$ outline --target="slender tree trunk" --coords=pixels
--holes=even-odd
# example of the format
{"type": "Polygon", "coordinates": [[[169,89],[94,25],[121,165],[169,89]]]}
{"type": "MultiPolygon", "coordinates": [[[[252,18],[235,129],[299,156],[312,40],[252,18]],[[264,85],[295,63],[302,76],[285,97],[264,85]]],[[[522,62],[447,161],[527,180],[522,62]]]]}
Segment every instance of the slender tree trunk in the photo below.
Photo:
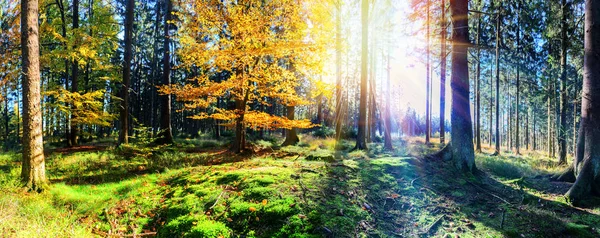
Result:
{"type": "Polygon", "coordinates": [[[429,46],[430,38],[430,29],[429,25],[430,21],[430,0],[427,0],[426,3],[427,4],[426,11],[427,16],[426,23],[426,40],[427,38],[426,45],[426,86],[426,119],[425,117],[426,125],[425,132],[426,140],[426,144],[430,143],[431,122],[430,107],[430,94],[431,90],[430,67],[430,44],[429,46]]]}
{"type": "Polygon", "coordinates": [[[566,113],[567,109],[567,88],[566,84],[567,76],[567,68],[567,38],[567,17],[568,5],[566,0],[562,0],[561,3],[562,8],[561,29],[561,73],[560,96],[560,113],[558,133],[559,164],[566,164],[567,146],[566,148],[567,128],[567,117],[566,113]]]}
{"type": "Polygon", "coordinates": [[[21,178],[26,187],[34,191],[42,191],[46,189],[48,185],[45,173],[45,160],[43,150],[41,99],[40,85],[39,38],[38,16],[39,12],[38,0],[21,0],[21,37],[23,88],[22,92],[24,133],[23,134],[23,150],[21,178]]]}
{"type": "Polygon", "coordinates": [[[502,16],[500,2],[497,8],[496,7],[497,12],[496,31],[496,82],[495,105],[496,118],[495,125],[496,123],[495,132],[495,150],[494,155],[500,155],[501,150],[500,147],[500,128],[499,130],[500,122],[500,105],[499,100],[500,96],[499,92],[500,82],[500,78],[499,55],[499,50],[501,33],[501,24],[500,24],[502,16]]]}
{"type": "Polygon", "coordinates": [[[450,3],[453,29],[452,40],[453,44],[452,57],[452,67],[451,86],[452,90],[451,115],[451,123],[452,127],[451,134],[452,139],[451,144],[452,158],[457,169],[464,172],[472,172],[476,170],[474,160],[473,135],[471,118],[470,114],[468,58],[469,33],[468,30],[468,0],[451,0],[450,3]]]}
{"type": "Polygon", "coordinates": [[[476,97],[475,103],[476,111],[475,109],[476,117],[475,115],[476,120],[476,124],[475,128],[476,128],[475,134],[476,140],[475,139],[476,147],[476,152],[481,153],[481,118],[480,120],[481,115],[480,111],[481,109],[480,92],[480,88],[481,80],[480,82],[481,68],[481,58],[480,41],[481,21],[481,17],[482,16],[478,15],[477,37],[476,41],[477,47],[477,58],[476,81],[475,83],[476,87],[476,93],[475,97],[476,97]]]}
{"type": "Polygon", "coordinates": [[[122,99],[120,111],[120,122],[121,126],[119,134],[119,144],[128,144],[129,118],[129,91],[131,75],[132,47],[133,17],[134,19],[134,7],[135,3],[134,0],[127,0],[126,2],[125,21],[124,19],[125,31],[125,37],[124,35],[125,43],[124,55],[123,72],[123,80],[121,90],[121,99],[122,99]]]}
{"type": "MultiPolygon", "coordinates": [[[[170,23],[171,19],[172,5],[171,0],[165,0],[166,8],[165,14],[164,31],[164,47],[165,51],[163,57],[163,70],[162,85],[171,85],[170,72],[171,68],[170,61],[170,56],[171,52],[170,45],[170,23]]],[[[160,131],[157,142],[163,144],[173,144],[173,139],[171,121],[171,96],[168,94],[164,95],[161,95],[161,110],[160,131]]]]}
{"type": "Polygon", "coordinates": [[[342,80],[341,71],[342,57],[341,53],[342,49],[342,41],[341,32],[342,34],[341,25],[341,4],[338,3],[336,7],[337,8],[336,15],[336,50],[336,106],[335,121],[336,141],[341,138],[342,120],[343,115],[342,112],[343,105],[342,94],[342,80]]]}
{"type": "Polygon", "coordinates": [[[447,47],[446,40],[447,34],[446,11],[446,6],[445,4],[446,0],[441,0],[441,26],[441,55],[440,78],[440,143],[445,145],[445,104],[446,98],[445,100],[446,88],[446,72],[447,62],[446,57],[447,53],[446,51],[447,47]]]}
{"type": "Polygon", "coordinates": [[[573,164],[576,177],[576,181],[565,196],[574,204],[578,204],[580,200],[592,193],[596,194],[600,193],[600,171],[597,169],[600,165],[600,104],[592,103],[600,101],[600,64],[600,2],[593,0],[586,0],[585,7],[584,65],[584,71],[580,132],[578,140],[578,148],[577,155],[573,164]]]}
{"type": "MultiPolygon", "coordinates": [[[[391,134],[391,115],[390,111],[391,105],[391,82],[390,84],[391,78],[391,71],[390,62],[391,58],[390,55],[390,51],[388,48],[387,59],[387,73],[385,101],[386,101],[385,109],[384,122],[384,149],[388,151],[392,151],[393,149],[391,134]]],[[[389,21],[388,24],[389,27],[389,21]]]]}
{"type": "Polygon", "coordinates": [[[547,137],[547,145],[548,157],[552,157],[552,137],[553,139],[552,132],[552,111],[551,107],[552,103],[552,95],[551,93],[552,89],[551,85],[548,85],[547,107],[547,132],[548,130],[547,137]]]}
{"type": "MultiPolygon", "coordinates": [[[[70,139],[70,145],[74,146],[78,144],[77,137],[78,139],[78,125],[74,122],[76,118],[74,113],[75,105],[72,105],[71,120],[69,141],[70,139]]],[[[75,59],[71,62],[72,64],[71,93],[78,93],[78,80],[79,70],[78,59],[75,59]]],[[[79,0],[73,0],[73,15],[72,17],[74,34],[77,34],[77,30],[79,27],[79,0]]],[[[76,35],[75,38],[75,45],[73,46],[73,50],[76,50],[78,46],[78,36],[76,35]]]]}
{"type": "Polygon", "coordinates": [[[490,77],[489,81],[490,89],[489,108],[489,145],[490,149],[492,147],[493,135],[493,93],[493,78],[494,74],[492,73],[493,71],[493,64],[491,64],[490,73],[490,77]]]}
{"type": "Polygon", "coordinates": [[[521,61],[520,34],[520,20],[521,22],[520,16],[521,6],[519,1],[518,5],[517,16],[518,21],[517,25],[517,59],[518,61],[516,65],[517,70],[516,81],[516,102],[515,109],[516,113],[515,132],[514,142],[515,146],[515,152],[518,156],[520,153],[519,137],[520,135],[519,131],[520,127],[520,120],[519,116],[520,106],[520,67],[521,61]]]}
{"type": "Polygon", "coordinates": [[[368,42],[368,16],[369,0],[362,0],[361,7],[362,41],[361,64],[361,71],[360,94],[359,116],[358,125],[358,132],[356,144],[355,149],[360,150],[364,150],[368,149],[366,142],[366,136],[367,98],[367,80],[368,42]]]}

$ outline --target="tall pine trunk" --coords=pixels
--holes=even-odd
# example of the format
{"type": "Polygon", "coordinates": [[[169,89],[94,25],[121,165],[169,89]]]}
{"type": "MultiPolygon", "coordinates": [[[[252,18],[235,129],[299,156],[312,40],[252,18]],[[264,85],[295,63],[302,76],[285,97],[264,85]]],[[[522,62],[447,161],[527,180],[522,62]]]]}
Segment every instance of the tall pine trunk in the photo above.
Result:
{"type": "Polygon", "coordinates": [[[481,118],[480,120],[481,115],[480,111],[481,107],[480,94],[480,88],[481,80],[480,82],[481,68],[481,52],[480,47],[481,21],[481,17],[482,16],[478,15],[477,38],[476,37],[477,51],[477,60],[476,79],[475,86],[476,84],[475,101],[475,108],[476,106],[475,114],[476,112],[475,120],[476,118],[475,135],[476,151],[481,154],[481,118]]]}
{"type": "MultiPolygon", "coordinates": [[[[164,31],[164,49],[165,51],[163,57],[163,75],[161,85],[171,85],[170,73],[171,69],[170,60],[171,49],[170,48],[170,23],[171,19],[172,5],[171,0],[165,0],[166,8],[165,14],[164,31]]],[[[173,144],[173,139],[171,121],[171,97],[170,93],[165,95],[161,95],[161,109],[160,130],[159,137],[157,141],[162,144],[173,144]]]]}
{"type": "Polygon", "coordinates": [[[367,134],[366,135],[367,99],[367,80],[368,42],[368,14],[369,0],[362,0],[361,7],[362,40],[361,65],[360,95],[359,110],[358,126],[358,130],[355,149],[360,150],[367,150],[366,138],[367,134]]]}
{"type": "Polygon", "coordinates": [[[500,146],[500,128],[499,130],[500,122],[500,105],[499,100],[500,96],[499,92],[500,84],[500,77],[499,56],[499,52],[501,32],[501,24],[500,24],[502,16],[501,13],[501,8],[500,3],[496,9],[497,13],[496,26],[496,49],[495,51],[496,55],[495,60],[496,60],[495,64],[496,70],[496,81],[495,85],[496,89],[495,98],[495,110],[496,114],[495,127],[495,150],[494,155],[500,155],[501,151],[500,146]]]}
{"type": "MultiPolygon", "coordinates": [[[[74,59],[72,62],[72,70],[71,93],[78,93],[78,82],[79,70],[78,59],[74,59]]],[[[70,136],[69,134],[70,146],[74,146],[78,144],[78,129],[77,124],[74,123],[75,119],[75,115],[73,111],[71,113],[70,136]]],[[[73,22],[73,34],[77,34],[77,30],[79,27],[79,0],[73,0],[73,14],[72,18],[73,22]]],[[[78,35],[75,35],[75,44],[73,47],[75,51],[78,43],[78,35]]],[[[72,105],[72,110],[75,110],[75,105],[72,105]]]]}
{"type": "MultiPolygon", "coordinates": [[[[559,117],[558,140],[559,164],[565,164],[566,162],[567,149],[566,144],[567,132],[567,105],[568,107],[567,98],[567,86],[566,82],[567,78],[567,71],[566,67],[567,61],[567,17],[568,6],[566,0],[562,0],[561,3],[562,8],[561,29],[561,73],[560,96],[560,112],[559,117]]],[[[598,65],[595,67],[600,67],[598,65]]]]}
{"type": "Polygon", "coordinates": [[[430,102],[431,84],[430,73],[430,29],[429,25],[430,21],[430,0],[427,0],[426,3],[427,4],[426,9],[427,18],[426,19],[426,74],[426,115],[425,119],[426,123],[425,134],[426,140],[426,144],[430,143],[431,122],[430,107],[431,103],[430,102]]]}
{"type": "Polygon", "coordinates": [[[388,49],[387,60],[387,73],[385,101],[386,101],[385,109],[384,122],[384,149],[388,151],[392,151],[393,149],[391,134],[391,115],[390,111],[391,103],[391,82],[390,84],[391,78],[391,71],[390,62],[391,58],[390,56],[390,52],[388,49]]]}
{"type": "Polygon", "coordinates": [[[445,100],[446,88],[446,73],[447,61],[446,52],[447,48],[446,41],[447,34],[446,11],[446,6],[445,4],[446,0],[441,0],[441,10],[442,8],[441,15],[441,55],[440,78],[440,138],[440,143],[443,144],[445,143],[445,104],[446,98],[445,100]]]}
{"type": "Polygon", "coordinates": [[[596,169],[600,166],[600,105],[592,102],[600,102],[600,2],[593,0],[586,0],[585,7],[584,65],[580,132],[578,139],[578,146],[576,156],[573,164],[576,177],[576,181],[565,196],[576,205],[583,198],[591,193],[600,194],[600,170],[596,169]]]}
{"type": "Polygon", "coordinates": [[[341,135],[342,125],[343,120],[342,119],[343,115],[342,110],[343,106],[342,101],[342,83],[341,70],[342,58],[341,60],[342,43],[341,32],[342,34],[341,25],[341,5],[339,2],[336,7],[337,8],[336,17],[336,43],[335,41],[336,49],[336,92],[335,96],[336,98],[335,127],[336,137],[336,141],[340,139],[341,135]]]}
{"type": "Polygon", "coordinates": [[[47,187],[47,180],[45,174],[45,160],[43,150],[42,123],[41,98],[40,82],[39,41],[39,32],[38,19],[39,9],[37,0],[21,0],[21,35],[22,67],[23,83],[22,87],[23,113],[23,145],[21,179],[28,188],[34,191],[44,191],[47,187]]]}
{"type": "Polygon", "coordinates": [[[125,33],[124,37],[125,41],[124,57],[123,70],[123,80],[120,92],[121,96],[120,121],[119,144],[128,144],[129,118],[129,91],[131,76],[132,47],[133,17],[134,19],[134,7],[135,3],[134,0],[127,0],[126,3],[125,19],[124,21],[125,29],[125,33]]]}
{"type": "Polygon", "coordinates": [[[451,0],[450,5],[453,29],[452,38],[453,45],[452,56],[452,67],[451,86],[452,90],[451,115],[451,123],[452,127],[451,134],[451,152],[454,163],[458,170],[465,172],[472,172],[475,170],[472,125],[470,113],[469,86],[468,57],[469,34],[468,29],[468,0],[451,0]]]}

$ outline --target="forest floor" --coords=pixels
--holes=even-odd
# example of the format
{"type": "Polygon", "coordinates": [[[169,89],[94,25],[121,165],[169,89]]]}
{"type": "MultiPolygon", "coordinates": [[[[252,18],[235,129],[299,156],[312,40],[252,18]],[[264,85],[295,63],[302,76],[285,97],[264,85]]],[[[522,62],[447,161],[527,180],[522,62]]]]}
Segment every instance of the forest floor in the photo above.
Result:
{"type": "Polygon", "coordinates": [[[47,150],[47,175],[52,183],[50,190],[41,194],[26,193],[19,185],[20,153],[0,154],[0,237],[85,237],[95,236],[225,237],[417,237],[426,236],[449,237],[600,237],[600,199],[591,199],[584,208],[576,208],[569,205],[562,196],[571,184],[550,181],[548,176],[561,170],[555,161],[530,150],[518,156],[506,151],[499,157],[488,156],[489,150],[477,155],[476,162],[481,172],[472,176],[459,175],[449,163],[424,157],[440,148],[438,143],[427,147],[420,138],[406,138],[396,143],[394,152],[383,152],[381,144],[373,143],[369,152],[349,152],[354,143],[346,141],[340,143],[343,152],[334,152],[335,140],[304,136],[299,146],[277,147],[274,139],[254,141],[251,152],[239,155],[228,154],[223,141],[205,139],[181,140],[174,146],[153,146],[142,144],[114,148],[110,140],[73,148],[47,150]]]}

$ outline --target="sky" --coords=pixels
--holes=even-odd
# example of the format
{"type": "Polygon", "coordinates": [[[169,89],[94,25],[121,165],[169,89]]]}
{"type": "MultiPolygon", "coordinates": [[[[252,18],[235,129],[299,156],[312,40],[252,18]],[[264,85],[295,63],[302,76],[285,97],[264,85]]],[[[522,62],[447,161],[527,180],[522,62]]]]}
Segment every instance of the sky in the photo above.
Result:
{"type": "MultiPolygon", "coordinates": [[[[413,34],[425,23],[421,21],[412,21],[408,19],[408,15],[412,10],[409,5],[410,0],[397,0],[392,3],[396,10],[391,23],[396,26],[391,35],[392,49],[390,68],[391,68],[391,82],[393,88],[400,88],[400,102],[391,102],[398,103],[403,112],[409,107],[415,110],[419,115],[424,116],[426,108],[426,66],[423,54],[418,52],[418,49],[425,49],[426,38],[425,34],[413,34]]],[[[345,24],[350,24],[352,32],[349,41],[350,50],[355,57],[360,57],[361,46],[360,41],[360,12],[355,12],[345,24]]],[[[440,79],[439,69],[432,70],[432,117],[439,117],[439,111],[440,79]]],[[[446,118],[449,119],[450,95],[450,76],[449,71],[446,77],[446,118]]],[[[431,66],[439,68],[439,60],[434,60],[432,55],[431,66]]],[[[335,65],[335,60],[333,57],[330,68],[334,73],[335,65]]],[[[334,75],[330,75],[330,82],[335,82],[334,75]]],[[[375,0],[376,5],[385,0],[375,0]]],[[[431,50],[438,53],[439,49],[436,48],[431,50]]],[[[385,73],[381,73],[379,77],[385,77],[385,73]]],[[[438,43],[431,47],[439,47],[438,43]]]]}

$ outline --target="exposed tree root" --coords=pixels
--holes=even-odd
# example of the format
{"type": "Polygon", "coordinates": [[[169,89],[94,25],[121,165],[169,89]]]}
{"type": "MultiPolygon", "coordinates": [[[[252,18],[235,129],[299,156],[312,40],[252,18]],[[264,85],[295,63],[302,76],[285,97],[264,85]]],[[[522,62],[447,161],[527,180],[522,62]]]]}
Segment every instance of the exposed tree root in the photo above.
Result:
{"type": "Polygon", "coordinates": [[[574,168],[572,163],[569,167],[560,173],[553,175],[551,178],[552,181],[569,182],[573,183],[576,179],[574,172],[574,168]]]}

